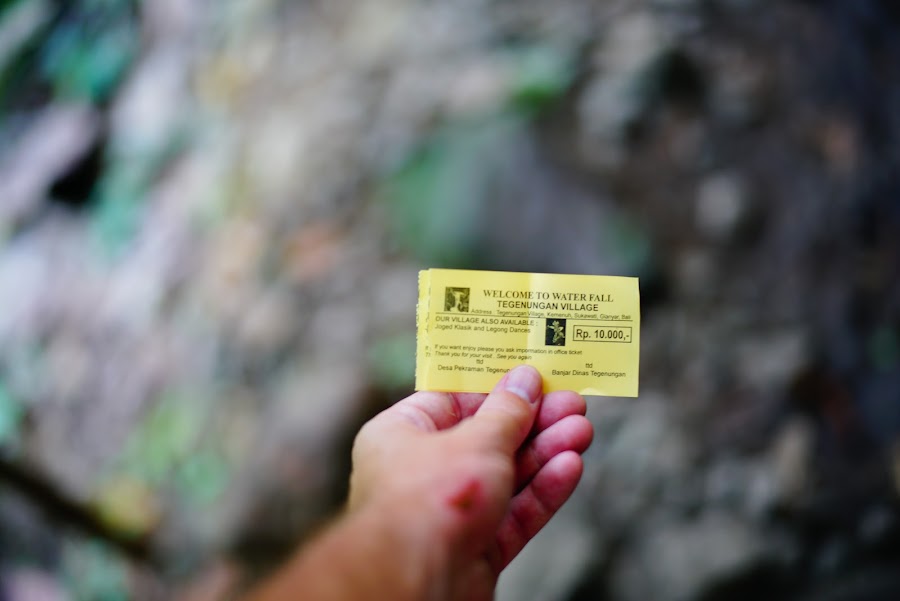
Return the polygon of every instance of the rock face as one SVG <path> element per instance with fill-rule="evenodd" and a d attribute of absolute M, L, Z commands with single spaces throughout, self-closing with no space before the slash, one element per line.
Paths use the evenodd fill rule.
<path fill-rule="evenodd" d="M 499 601 L 515 601 L 521 599 L 540 599 L 546 601 L 563 601 L 570 598 L 595 566 L 596 550 L 600 541 L 595 530 L 586 527 L 582 514 L 584 499 L 576 497 L 569 506 L 565 507 L 523 551 L 520 555 L 502 574 L 498 585 L 496 597 Z"/>
<path fill-rule="evenodd" d="M 615 598 L 630 601 L 650 599 L 662 601 L 688 601 L 701 598 L 706 592 L 736 577 L 751 573 L 760 566 L 766 555 L 762 534 L 744 521 L 724 513 L 712 512 L 680 523 L 658 524 L 649 521 L 644 532 L 636 536 L 632 545 L 626 548 L 613 570 L 612 583 Z"/>
<path fill-rule="evenodd" d="M 897 193 L 900 26 L 892 0 L 799 2 L 749 0 L 487 1 L 142 2 L 22 0 L 0 12 L 0 465 L 0 478 L 22 502 L 0 503 L 0 566 L 7 595 L 84 598 L 173 598 L 176 573 L 234 583 L 266 568 L 340 505 L 355 426 L 411 389 L 417 268 L 435 266 L 639 275 L 643 296 L 640 400 L 589 399 L 596 436 L 576 498 L 501 579 L 500 599 L 716 601 L 734 591 L 783 600 L 896 598 L 900 515 L 900 360 Z M 86 540 L 85 529 L 116 548 Z"/>

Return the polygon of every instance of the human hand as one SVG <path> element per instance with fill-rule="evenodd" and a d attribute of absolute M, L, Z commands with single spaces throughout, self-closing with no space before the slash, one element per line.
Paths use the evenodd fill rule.
<path fill-rule="evenodd" d="M 417 565 L 408 567 L 407 575 L 427 599 L 472 601 L 492 598 L 498 575 L 568 499 L 580 479 L 583 467 L 580 455 L 590 444 L 594 432 L 585 416 L 585 400 L 575 392 L 563 391 L 541 395 L 542 381 L 537 370 L 522 365 L 506 374 L 489 395 L 418 392 L 394 405 L 368 422 L 358 434 L 354 445 L 349 510 L 404 533 L 403 541 Z"/>

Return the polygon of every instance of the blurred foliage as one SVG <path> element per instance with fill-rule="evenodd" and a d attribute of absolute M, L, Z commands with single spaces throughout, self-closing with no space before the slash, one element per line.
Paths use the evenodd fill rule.
<path fill-rule="evenodd" d="M 225 491 L 230 478 L 231 467 L 221 454 L 209 449 L 195 451 L 179 466 L 175 474 L 175 484 L 180 496 L 190 504 L 201 507 L 210 505 L 219 499 Z"/>
<path fill-rule="evenodd" d="M 502 156 L 516 134 L 525 126 L 520 116 L 502 113 L 468 121 L 450 124 L 440 129 L 386 182 L 383 195 L 391 213 L 391 221 L 400 242 L 426 263 L 438 266 L 474 266 L 477 255 L 478 223 L 482 204 L 487 200 L 497 158 Z"/>
<path fill-rule="evenodd" d="M 880 326 L 872 335 L 869 342 L 869 353 L 871 361 L 877 369 L 884 371 L 889 371 L 896 367 L 900 361 L 900 341 L 894 328 L 887 326 Z"/>
<path fill-rule="evenodd" d="M 68 584 L 68 588 L 74 601 L 124 601 L 129 599 L 127 572 L 125 564 L 121 557 L 105 546 L 94 541 L 67 540 L 63 552 L 63 571 Z"/>
<path fill-rule="evenodd" d="M 0 381 L 0 446 L 7 447 L 16 443 L 18 439 L 19 430 L 25 415 L 25 410 L 22 404 L 15 399 L 4 384 Z"/>
<path fill-rule="evenodd" d="M 44 44 L 41 59 L 41 70 L 44 77 L 52 86 L 55 95 L 61 98 L 93 102 L 101 102 L 107 99 L 120 81 L 137 53 L 139 39 L 134 21 L 132 1 L 126 0 L 83 0 L 67 6 L 67 10 L 74 13 L 63 19 L 51 30 Z"/>
<path fill-rule="evenodd" d="M 133 436 L 126 451 L 125 462 L 126 471 L 135 477 L 152 484 L 162 484 L 178 464 L 191 452 L 200 437 L 203 421 L 200 404 L 190 397 L 179 393 L 173 393 L 164 396 L 153 408 L 142 422 L 140 428 Z"/>
<path fill-rule="evenodd" d="M 224 493 L 230 477 L 230 466 L 220 452 L 203 446 L 204 415 L 203 402 L 185 393 L 175 392 L 163 396 L 142 421 L 140 427 L 132 436 L 123 457 L 123 465 L 101 486 L 95 503 L 99 517 L 110 527 L 123 534 L 131 536 L 147 535 L 157 524 L 161 517 L 159 492 L 170 489 L 177 493 L 179 498 L 194 506 L 206 506 L 215 501 Z"/>
<path fill-rule="evenodd" d="M 8 119 L 14 123 L 20 112 L 33 110 L 36 102 L 52 101 L 71 102 L 102 106 L 108 102 L 124 78 L 139 53 L 141 40 L 138 22 L 138 2 L 134 0 L 76 0 L 68 2 L 51 2 L 47 0 L 9 0 L 0 5 L 0 132 Z M 103 170 L 89 200 L 96 207 L 93 228 L 98 244 L 105 254 L 114 256 L 131 240 L 136 230 L 143 198 L 158 170 L 162 157 L 168 156 L 168 150 L 154 152 L 142 159 L 106 149 Z"/>
<path fill-rule="evenodd" d="M 513 109 L 526 114 L 536 114 L 550 107 L 561 98 L 571 87 L 575 78 L 575 63 L 572 53 L 553 46 L 536 45 L 526 47 L 514 53 L 514 75 L 509 92 L 509 103 Z"/>
<path fill-rule="evenodd" d="M 163 136 L 157 147 L 137 148 L 107 148 L 105 169 L 92 195 L 91 203 L 93 207 L 91 228 L 95 240 L 102 254 L 110 258 L 116 258 L 124 251 L 138 232 L 146 197 L 161 172 L 168 163 L 184 146 L 186 135 L 184 131 L 173 131 Z"/>
<path fill-rule="evenodd" d="M 225 490 L 230 477 L 230 466 L 219 450 L 210 447 L 203 438 L 205 409 L 203 402 L 194 397 L 181 393 L 171 393 L 163 397 L 142 422 L 139 430 L 132 436 L 125 454 L 124 469 L 125 476 L 144 485 L 158 488 L 171 485 L 184 500 L 193 505 L 202 506 L 217 500 Z M 120 500 L 114 495 L 110 495 L 113 502 Z M 138 524 L 143 527 L 149 524 Z"/>
<path fill-rule="evenodd" d="M 120 534 L 133 537 L 139 537 L 147 534 L 158 522 L 160 512 L 154 492 L 145 482 L 128 476 L 120 476 L 108 482 L 100 488 L 95 504 L 98 517 L 108 526 Z"/>
<path fill-rule="evenodd" d="M 38 60 L 42 41 L 54 16 L 54 10 L 49 0 L 6 0 L 0 7 L 0 110 L 0 119 L 4 118 L 11 107 L 14 95 L 21 97 L 23 91 L 41 82 L 35 78 L 37 70 L 32 65 Z"/>
<path fill-rule="evenodd" d="M 623 267 L 623 273 L 637 275 L 643 278 L 654 278 L 653 270 L 656 263 L 654 256 L 653 242 L 649 231 L 633 219 L 624 214 L 619 214 L 608 218 L 602 225 L 599 251 L 601 255 L 615 257 L 617 264 Z"/>
<path fill-rule="evenodd" d="M 415 365 L 416 343 L 415 337 L 410 331 L 392 336 L 378 339 L 371 346 L 368 353 L 369 363 L 375 383 L 384 390 L 394 390 L 409 389 L 413 387 L 415 376 Z"/>
<path fill-rule="evenodd" d="M 150 186 L 149 170 L 141 163 L 131 163 L 124 161 L 113 161 L 101 179 L 94 194 L 96 207 L 92 215 L 92 229 L 93 235 L 102 254 L 111 257 L 117 256 L 128 244 L 137 232 L 144 198 Z"/>
<path fill-rule="evenodd" d="M 483 204 L 489 200 L 494 176 L 512 145 L 523 136 L 529 125 L 568 91 L 573 83 L 575 72 L 573 54 L 552 46 L 527 45 L 506 50 L 513 74 L 499 105 L 480 114 L 460 116 L 437 128 L 383 184 L 381 194 L 390 211 L 392 224 L 399 242 L 426 263 L 437 266 L 477 267 L 479 227 Z"/>
<path fill-rule="evenodd" d="M 98 103 L 106 101 L 121 81 L 138 52 L 140 39 L 137 22 L 137 6 L 135 0 L 78 0 L 62 3 L 54 3 L 38 0 L 5 1 L 0 8 L 0 30 L 5 26 L 19 34 L 4 52 L 0 52 L 0 106 L 6 113 L 22 105 L 28 106 L 34 96 L 50 95 L 59 99 Z"/>

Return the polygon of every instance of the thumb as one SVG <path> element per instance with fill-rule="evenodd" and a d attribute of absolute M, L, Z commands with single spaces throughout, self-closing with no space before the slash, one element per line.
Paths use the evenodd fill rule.
<path fill-rule="evenodd" d="M 542 397 L 542 379 L 538 371 L 531 366 L 523 365 L 515 368 L 508 373 L 488 396 L 469 423 L 469 428 L 482 447 L 512 457 L 525 440 L 532 428 Z"/>

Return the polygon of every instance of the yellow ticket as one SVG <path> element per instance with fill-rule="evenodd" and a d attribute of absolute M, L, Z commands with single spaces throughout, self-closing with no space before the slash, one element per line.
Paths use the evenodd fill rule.
<path fill-rule="evenodd" d="M 543 375 L 545 392 L 566 389 L 589 395 L 638 396 L 640 321 L 639 279 L 626 277 L 429 269 L 420 272 L 417 324 L 416 390 L 489 392 L 506 370 L 523 363 L 535 366 Z"/>

